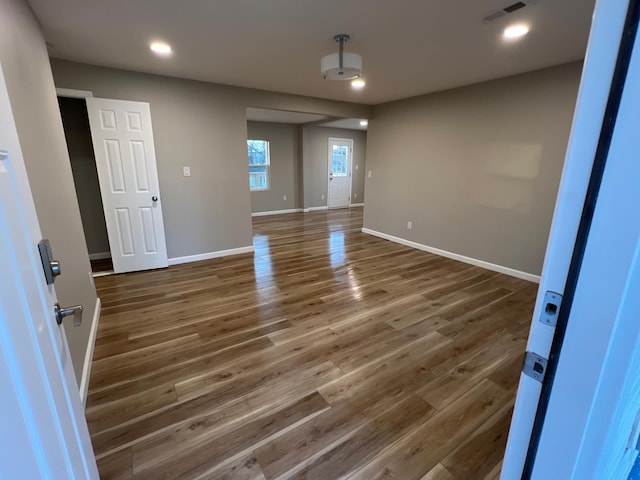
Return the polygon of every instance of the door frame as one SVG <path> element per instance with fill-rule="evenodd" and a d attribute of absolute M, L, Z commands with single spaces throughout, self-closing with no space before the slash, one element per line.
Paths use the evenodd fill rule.
<path fill-rule="evenodd" d="M 616 118 L 605 115 L 612 85 L 629 1 L 625 0 L 608 1 L 597 0 L 585 63 L 583 69 L 568 147 L 538 293 L 532 320 L 527 350 L 551 361 L 546 370 L 553 372 L 560 352 L 552 350 L 552 343 L 558 349 L 560 337 L 555 335 L 557 329 L 563 330 L 560 317 L 555 327 L 542 321 L 546 292 L 556 292 L 563 296 L 569 292 L 571 279 L 570 272 L 576 244 L 579 240 L 580 224 L 586 202 L 602 129 L 605 122 Z M 510 429 L 502 473 L 502 479 L 531 478 L 537 447 L 537 442 L 544 422 L 545 398 L 551 391 L 553 373 L 547 373 L 544 380 L 545 386 L 521 372 L 515 407 Z M 570 310 L 570 299 L 562 300 L 558 315 L 567 318 Z"/>
<path fill-rule="evenodd" d="M 628 139 L 635 134 L 629 126 L 638 124 L 633 116 L 640 101 L 640 88 L 635 80 L 640 70 L 640 38 L 638 31 L 640 16 L 640 0 L 630 0 L 626 9 L 624 29 L 616 59 L 616 65 L 609 92 L 607 104 L 577 238 L 550 354 L 523 477 L 528 478 L 546 478 L 553 463 L 553 473 L 572 471 L 572 478 L 584 478 L 604 466 L 600 462 L 615 456 L 604 457 L 604 441 L 614 416 L 598 415 L 598 410 L 619 410 L 616 395 L 621 393 L 627 360 L 622 352 L 639 337 L 628 319 L 630 285 L 638 285 L 637 274 L 638 223 L 631 207 L 639 202 L 637 185 L 625 185 L 625 181 L 639 178 L 634 155 L 640 147 Z M 599 470 L 597 478 L 618 478 L 619 472 L 609 461 L 606 472 Z M 632 450 L 624 455 L 625 468 L 630 468 L 635 458 Z M 618 238 L 613 243 L 610 232 L 617 232 Z M 603 247 L 607 252 L 605 260 L 599 250 Z M 604 283 L 600 275 L 611 275 Z M 634 448 L 638 440 L 637 431 L 633 442 Z M 625 439 L 616 438 L 623 445 Z M 563 444 L 560 450 L 555 442 Z M 561 459 L 553 459 L 560 453 Z"/>
<path fill-rule="evenodd" d="M 85 109 L 86 107 L 86 99 L 94 97 L 92 91 L 74 89 L 62 88 L 55 88 L 57 98 L 58 97 L 80 99 L 85 100 Z M 95 278 L 105 276 L 113 275 L 116 272 L 111 271 L 92 272 L 92 276 Z M 90 260 L 97 259 L 101 259 L 106 258 L 103 254 L 89 254 Z M 102 197 L 101 187 L 98 181 L 98 187 Z M 94 257 L 91 255 L 98 255 Z M 111 252 L 108 253 L 111 255 Z M 84 223 L 83 228 L 84 230 Z M 95 164 L 95 158 L 94 161 Z M 77 199 L 77 193 L 76 196 Z M 108 236 L 108 230 L 107 233 Z"/>
<path fill-rule="evenodd" d="M 59 97 L 72 98 L 81 99 L 85 99 L 91 97 L 93 97 L 93 93 L 90 91 L 72 89 L 62 88 L 56 88 L 56 96 Z"/>
<path fill-rule="evenodd" d="M 328 149 L 327 154 L 327 208 L 349 208 L 351 205 L 353 181 L 353 174 L 352 170 L 353 166 L 353 153 L 354 139 L 345 138 L 329 137 L 327 144 Z M 330 207 L 330 201 L 331 190 L 330 186 L 331 182 L 329 175 L 332 164 L 332 153 L 331 146 L 332 142 L 344 142 L 349 144 L 348 168 L 349 188 L 349 204 L 344 207 Z"/>

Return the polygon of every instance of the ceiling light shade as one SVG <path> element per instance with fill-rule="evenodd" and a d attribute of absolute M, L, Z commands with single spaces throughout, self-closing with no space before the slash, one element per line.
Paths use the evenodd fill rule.
<path fill-rule="evenodd" d="M 151 43 L 150 48 L 153 52 L 162 55 L 168 55 L 172 53 L 172 49 L 171 46 L 165 43 L 159 42 L 155 42 Z"/>
<path fill-rule="evenodd" d="M 366 84 L 366 83 L 363 79 L 359 78 L 351 81 L 351 86 L 356 89 L 360 89 L 364 87 Z"/>
<path fill-rule="evenodd" d="M 529 32 L 529 27 L 526 25 L 520 24 L 518 25 L 514 25 L 507 27 L 504 31 L 504 37 L 508 39 L 518 38 L 524 36 Z"/>
<path fill-rule="evenodd" d="M 338 34 L 333 39 L 340 44 L 339 52 L 322 57 L 321 62 L 321 72 L 324 79 L 329 80 L 352 80 L 361 76 L 362 68 L 362 57 L 356 53 L 344 53 L 344 44 L 351 38 L 346 34 Z"/>

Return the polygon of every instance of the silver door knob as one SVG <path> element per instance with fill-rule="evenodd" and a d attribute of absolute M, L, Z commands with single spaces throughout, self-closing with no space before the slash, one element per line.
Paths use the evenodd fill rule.
<path fill-rule="evenodd" d="M 158 201 L 158 197 L 156 196 L 152 196 L 152 200 L 153 202 L 157 202 Z"/>
<path fill-rule="evenodd" d="M 57 324 L 60 325 L 62 324 L 64 318 L 68 316 L 74 316 L 74 321 L 73 326 L 77 327 L 81 325 L 82 321 L 83 308 L 82 305 L 77 305 L 72 307 L 66 308 L 62 308 L 58 302 L 54 306 L 54 313 Z"/>

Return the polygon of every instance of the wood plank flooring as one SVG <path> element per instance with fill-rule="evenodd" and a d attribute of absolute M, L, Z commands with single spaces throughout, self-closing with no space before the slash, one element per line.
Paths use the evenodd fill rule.
<path fill-rule="evenodd" d="M 537 285 L 361 234 L 362 208 L 254 218 L 254 253 L 171 267 L 163 270 L 97 278 L 96 283 L 103 305 L 93 364 L 86 413 L 102 479 L 354 479 L 453 480 L 498 479 Z"/>

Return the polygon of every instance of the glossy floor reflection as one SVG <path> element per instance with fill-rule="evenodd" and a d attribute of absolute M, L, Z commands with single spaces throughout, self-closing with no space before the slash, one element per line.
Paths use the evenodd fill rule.
<path fill-rule="evenodd" d="M 96 282 L 103 306 L 91 377 L 87 415 L 102 478 L 335 479 L 339 478 L 464 479 L 498 478 L 518 376 L 536 290 L 536 285 L 361 234 L 362 208 L 254 218 L 254 253 L 176 266 L 165 270 L 98 278 Z"/>

